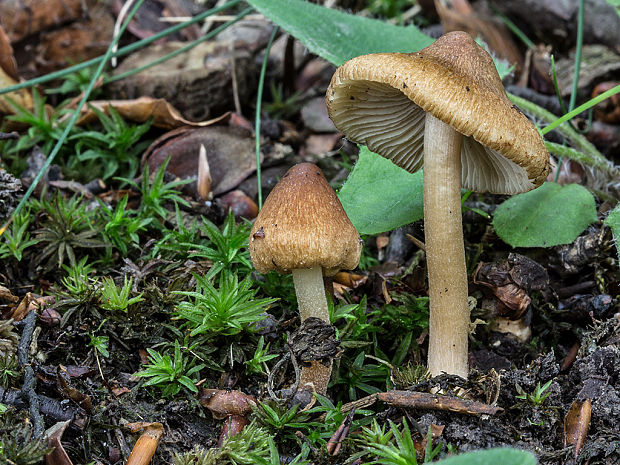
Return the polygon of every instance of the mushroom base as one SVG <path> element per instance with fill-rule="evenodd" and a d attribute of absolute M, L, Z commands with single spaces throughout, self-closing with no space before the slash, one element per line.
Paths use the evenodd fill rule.
<path fill-rule="evenodd" d="M 301 320 L 303 321 L 311 317 L 316 317 L 330 324 L 329 315 L 321 267 L 315 267 L 310 269 L 294 269 L 292 272 Z M 331 362 L 327 367 L 318 362 L 312 362 L 311 367 L 302 367 L 301 375 L 300 388 L 304 390 L 310 382 L 314 387 L 314 390 L 320 394 L 325 395 L 331 374 Z"/>

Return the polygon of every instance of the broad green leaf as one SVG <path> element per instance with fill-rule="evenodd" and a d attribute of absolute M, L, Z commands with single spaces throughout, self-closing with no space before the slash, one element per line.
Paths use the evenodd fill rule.
<path fill-rule="evenodd" d="M 571 243 L 584 231 L 586 227 L 597 220 L 597 216 L 594 198 L 586 188 L 576 184 L 562 186 L 556 183 L 545 183 L 540 187 L 527 193 L 515 195 L 496 208 L 493 224 L 498 235 L 507 243 L 514 247 L 547 247 Z"/>
<path fill-rule="evenodd" d="M 338 66 L 356 56 L 379 52 L 414 52 L 432 43 L 433 39 L 423 33 L 413 26 L 403 27 L 392 25 L 383 21 L 353 15 L 300 0 L 247 0 L 251 5 L 300 41 L 312 52 Z"/>
<path fill-rule="evenodd" d="M 398 26 L 379 20 L 348 14 L 338 10 L 327 8 L 301 0 L 246 0 L 255 8 L 300 41 L 312 52 L 338 66 L 351 58 L 365 54 L 383 52 L 414 52 L 431 44 L 434 40 L 413 26 Z M 509 66 L 501 62 L 495 62 L 502 79 L 510 72 Z"/>
<path fill-rule="evenodd" d="M 499 464 L 504 465 L 536 465 L 537 461 L 533 454 L 529 452 L 516 449 L 506 448 L 491 449 L 465 453 L 435 462 L 436 465 L 495 465 Z"/>
<path fill-rule="evenodd" d="M 619 256 L 620 256 L 620 204 L 618 204 L 609 214 L 605 220 L 604 223 L 612 229 L 614 239 Z"/>
<path fill-rule="evenodd" d="M 349 178 L 340 191 L 339 196 L 345 211 L 360 234 L 375 234 L 391 230 L 423 218 L 423 178 L 422 171 L 412 174 L 397 166 L 390 161 L 370 151 L 365 146 L 360 149 L 359 158 Z"/>

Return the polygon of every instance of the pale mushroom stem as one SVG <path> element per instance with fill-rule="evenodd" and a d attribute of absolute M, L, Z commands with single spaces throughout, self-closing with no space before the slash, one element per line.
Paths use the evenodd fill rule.
<path fill-rule="evenodd" d="M 323 281 L 322 266 L 306 269 L 293 269 L 292 273 L 301 319 L 303 321 L 311 317 L 319 318 L 329 324 L 329 314 Z M 331 373 L 331 363 L 327 367 L 319 362 L 312 362 L 311 367 L 302 367 L 301 376 L 300 389 L 312 384 L 317 393 L 325 396 Z"/>
<path fill-rule="evenodd" d="M 468 288 L 461 215 L 461 155 L 462 135 L 440 120 L 427 113 L 425 120 L 424 149 L 424 221 L 430 304 L 428 368 L 433 377 L 444 372 L 468 378 L 468 334 L 470 318 L 468 306 Z"/>

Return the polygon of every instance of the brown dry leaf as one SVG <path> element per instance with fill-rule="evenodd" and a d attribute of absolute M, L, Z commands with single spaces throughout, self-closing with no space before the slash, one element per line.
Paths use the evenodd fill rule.
<path fill-rule="evenodd" d="M 553 295 L 548 283 L 548 276 L 545 268 L 534 261 L 522 255 L 510 253 L 507 260 L 495 263 L 488 263 L 480 262 L 473 275 L 473 282 L 489 289 L 501 303 L 497 308 L 499 315 L 515 319 L 521 318 L 531 303 L 531 299 L 529 295 L 532 291 L 541 291 L 545 299 L 552 299 Z"/>
<path fill-rule="evenodd" d="M 28 314 L 30 305 L 34 298 L 33 294 L 29 292 L 22 299 L 18 306 L 14 310 L 11 316 L 15 321 L 20 321 L 25 318 Z"/>
<path fill-rule="evenodd" d="M 193 128 L 189 127 L 178 128 L 165 134 L 155 141 L 145 152 L 142 159 L 142 164 L 147 163 L 152 174 L 170 157 L 167 167 L 168 172 L 181 179 L 196 179 L 199 167 L 197 154 L 201 145 L 205 146 L 208 157 L 210 175 L 212 180 L 211 189 L 214 196 L 227 192 L 235 188 L 252 173 L 256 170 L 255 141 L 249 132 L 239 127 L 216 126 L 218 127 Z M 183 192 L 193 196 L 197 190 L 196 183 L 192 182 L 184 187 Z"/>
<path fill-rule="evenodd" d="M 94 4 L 96 0 L 22 0 L 18 1 L 0 1 L 0 22 L 13 43 L 18 41 L 29 35 L 78 19 Z"/>
<path fill-rule="evenodd" d="M 254 218 L 258 215 L 258 207 L 254 200 L 242 191 L 237 189 L 227 193 L 219 198 L 221 204 L 227 211 L 231 210 L 239 222 L 243 218 L 250 220 Z"/>
<path fill-rule="evenodd" d="M 444 32 L 459 31 L 464 31 L 469 33 L 473 37 L 481 36 L 491 49 L 501 57 L 507 60 L 511 63 L 516 63 L 518 68 L 522 68 L 523 64 L 523 58 L 506 27 L 501 24 L 494 22 L 491 18 L 474 11 L 472 7 L 467 0 L 435 0 L 435 6 L 444 27 Z"/>
<path fill-rule="evenodd" d="M 10 42 L 2 27 L 0 25 L 0 89 L 14 85 L 18 83 L 17 67 Z M 31 109 L 33 105 L 31 94 L 28 89 L 23 89 L 6 94 L 0 95 L 0 114 L 13 114 L 14 110 L 7 99 L 7 97 L 23 107 Z M 0 12 L 0 18 L 2 17 Z"/>
<path fill-rule="evenodd" d="M 57 422 L 45 432 L 45 436 L 48 442 L 48 446 L 54 449 L 45 457 L 46 465 L 73 465 L 71 460 L 62 445 L 61 440 L 65 430 L 71 422 L 71 420 Z"/>
<path fill-rule="evenodd" d="M 594 113 L 597 120 L 612 124 L 620 124 L 620 94 L 616 94 L 594 106 Z M 618 81 L 606 81 L 600 83 L 593 89 L 592 94 L 593 98 L 615 87 L 620 84 Z"/>
<path fill-rule="evenodd" d="M 213 194 L 211 190 L 212 180 L 205 146 L 201 144 L 198 156 L 197 191 L 199 198 L 203 201 L 211 200 L 213 198 Z"/>
<path fill-rule="evenodd" d="M 33 49 L 25 56 L 20 54 L 20 67 L 25 73 L 37 75 L 45 74 L 104 54 L 113 37 L 114 27 L 114 21 L 107 6 L 102 3 L 89 8 L 88 15 L 79 18 L 75 21 L 60 28 L 51 29 L 40 34 Z"/>
<path fill-rule="evenodd" d="M 163 99 L 157 99 L 149 97 L 141 97 L 137 99 L 127 100 L 93 101 L 89 103 L 89 107 L 94 107 L 103 112 L 107 113 L 111 105 L 122 117 L 131 121 L 142 123 L 153 117 L 153 125 L 165 129 L 174 129 L 182 126 L 205 127 L 221 121 L 227 117 L 230 113 L 226 113 L 216 118 L 200 122 L 194 122 L 184 119 L 178 111 Z M 78 120 L 76 124 L 81 125 L 91 123 L 97 120 L 97 114 L 90 108 L 85 108 L 82 115 Z"/>
<path fill-rule="evenodd" d="M 368 276 L 345 271 L 341 271 L 336 274 L 333 278 L 335 283 L 338 283 L 349 288 L 357 288 L 367 282 Z"/>
<path fill-rule="evenodd" d="M 112 392 L 115 397 L 118 397 L 124 394 L 131 392 L 131 391 L 128 387 L 124 386 L 120 386 L 122 387 L 115 387 L 111 389 Z"/>
<path fill-rule="evenodd" d="M 70 379 L 70 375 L 64 366 L 59 365 L 56 372 L 57 378 L 57 389 L 63 397 L 71 400 L 88 412 L 92 411 L 92 402 L 90 396 L 82 392 L 71 385 Z"/>
<path fill-rule="evenodd" d="M 12 292 L 7 288 L 1 285 L 0 286 L 0 298 L 3 299 L 8 300 L 11 302 L 15 302 L 19 301 L 19 297 L 12 294 Z"/>
<path fill-rule="evenodd" d="M 18 75 L 16 62 L 14 56 L 12 47 L 8 37 L 5 32 L 1 25 L 0 27 L 0 66 L 8 76 L 15 80 L 19 79 Z"/>
<path fill-rule="evenodd" d="M 584 401 L 574 401 L 564 419 L 564 447 L 574 445 L 574 456 L 577 457 L 584 443 L 587 436 L 590 424 L 591 414 L 591 402 L 589 398 Z"/>

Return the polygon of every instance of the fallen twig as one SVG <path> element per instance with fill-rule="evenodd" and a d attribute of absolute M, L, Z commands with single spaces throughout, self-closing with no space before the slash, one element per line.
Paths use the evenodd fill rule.
<path fill-rule="evenodd" d="M 27 402 L 33 426 L 33 438 L 39 438 L 44 433 L 44 423 L 40 411 L 40 404 L 39 399 L 35 391 L 36 379 L 33 369 L 29 362 L 29 356 L 28 354 L 36 324 L 36 311 L 31 311 L 24 319 L 24 323 L 21 337 L 18 345 L 17 352 L 18 368 L 24 368 L 24 380 L 22 390 L 22 398 Z"/>
<path fill-rule="evenodd" d="M 374 394 L 350 403 L 343 405 L 341 411 L 344 413 L 356 408 L 364 408 L 373 405 L 378 399 L 389 404 L 389 405 L 404 408 L 412 408 L 449 411 L 457 413 L 476 415 L 492 415 L 504 410 L 502 408 L 476 401 L 469 400 L 441 395 L 422 392 L 394 390 Z"/>

